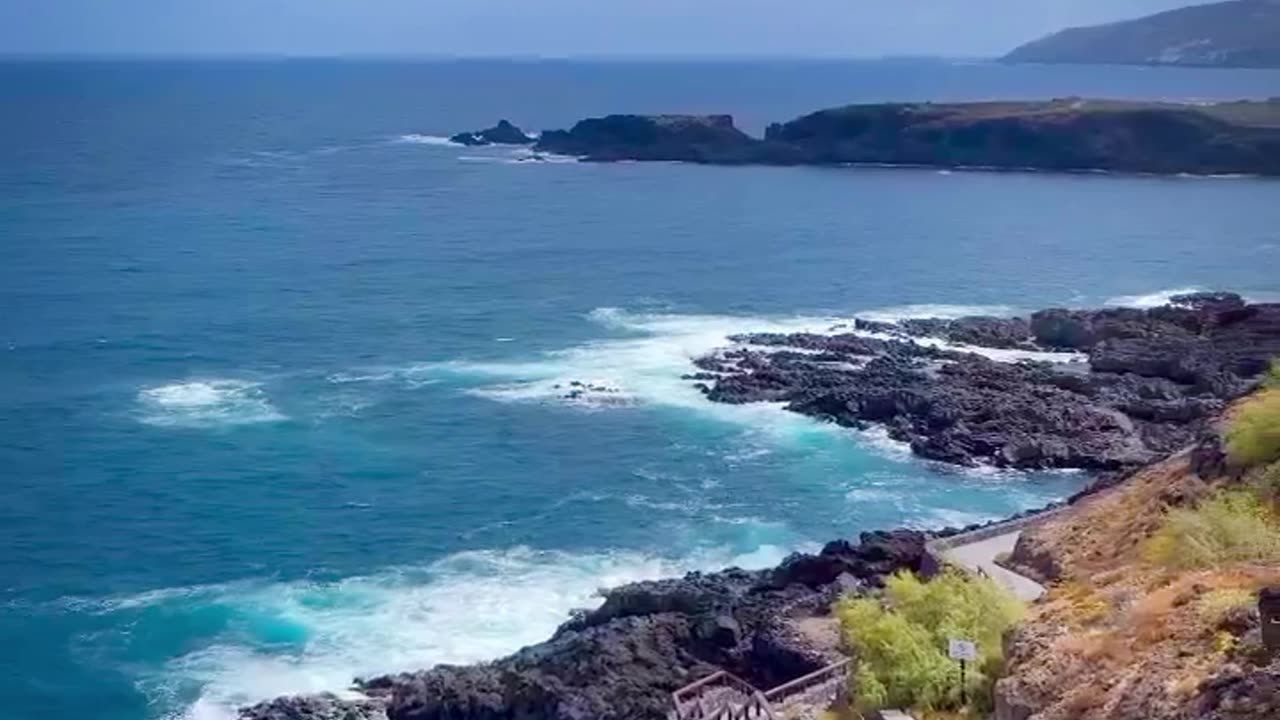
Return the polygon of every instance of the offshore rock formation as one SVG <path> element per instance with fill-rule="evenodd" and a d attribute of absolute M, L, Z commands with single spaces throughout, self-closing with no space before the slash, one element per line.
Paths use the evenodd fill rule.
<path fill-rule="evenodd" d="M 632 584 L 608 591 L 599 609 L 577 613 L 548 640 L 494 662 L 467 666 L 449 666 L 358 681 L 357 686 L 369 699 L 343 700 L 330 695 L 274 699 L 240 711 L 241 720 L 664 720 L 670 710 L 670 692 L 724 667 L 761 687 L 771 687 L 826 666 L 832 659 L 792 624 L 793 619 L 824 614 L 838 594 L 880 584 L 884 577 L 898 570 L 923 571 L 926 536 L 916 531 L 864 533 L 859 544 L 832 542 L 815 555 L 794 554 L 774 569 L 751 572 L 733 569 L 710 574 L 692 573 L 683 578 Z"/>
<path fill-rule="evenodd" d="M 1245 174 L 1280 175 L 1280 100 L 1202 105 L 1078 99 L 1072 98 L 1040 102 L 992 102 L 949 104 L 867 104 L 823 110 L 767 129 L 764 139 L 750 137 L 734 126 L 728 115 L 613 115 L 582 120 L 569 130 L 546 130 L 534 146 L 537 151 L 579 157 L 589 161 L 678 161 L 709 164 L 828 165 L 855 164 L 1075 171 L 1105 170 L 1142 173 Z"/>
<path fill-rule="evenodd" d="M 645 160 L 724 163 L 751 162 L 751 152 L 757 142 L 735 127 L 731 115 L 661 115 L 655 116 L 611 115 L 579 121 L 571 130 L 550 130 L 543 133 L 536 146 L 537 150 L 563 155 L 579 156 L 594 161 Z"/>
<path fill-rule="evenodd" d="M 535 143 L 535 138 L 528 136 L 520 129 L 505 119 L 500 121 L 493 127 L 479 131 L 458 133 L 449 138 L 451 142 L 467 146 L 483 146 L 496 144 L 509 145 L 529 145 Z"/>
<path fill-rule="evenodd" d="M 974 318 L 905 321 L 893 324 L 859 321 L 835 334 L 749 335 L 738 337 L 739 346 L 698 360 L 700 386 L 711 400 L 725 403 L 786 402 L 788 409 L 857 429 L 878 423 L 922 457 L 962 465 L 988 464 L 1013 468 L 1072 468 L 1112 471 L 1136 467 L 1194 442 L 1227 401 L 1247 391 L 1272 357 L 1280 353 L 1280 304 L 1248 304 L 1230 292 L 1177 296 L 1170 305 L 1153 309 L 1043 310 L 1026 319 Z M 999 362 L 973 351 L 981 348 L 1072 351 L 1059 362 Z"/>

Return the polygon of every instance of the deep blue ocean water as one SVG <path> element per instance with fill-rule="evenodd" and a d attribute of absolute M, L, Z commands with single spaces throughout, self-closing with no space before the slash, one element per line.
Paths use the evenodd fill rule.
<path fill-rule="evenodd" d="M 1152 303 L 1174 288 L 1232 288 L 1262 298 L 1280 290 L 1280 184 L 1269 180 L 520 162 L 518 153 L 449 147 L 439 137 L 507 117 L 530 128 L 556 127 L 599 112 L 731 111 L 747 129 L 847 101 L 1092 95 L 1203 99 L 1280 94 L 1280 72 L 1022 67 L 914 62 L 650 64 L 255 61 L 0 63 L 0 628 L 0 717 L 9 720 L 224 718 L 234 705 L 288 692 L 343 688 L 353 675 L 491 658 L 543 638 L 600 586 L 734 563 L 757 567 L 835 537 L 886 526 L 960 524 L 999 516 L 1072 493 L 1083 477 L 947 470 L 917 461 L 879 435 L 825 427 L 770 406 L 711 406 L 681 377 L 694 357 L 749 329 L 826 328 L 851 316 L 1017 311 L 1051 304 Z M 608 388 L 570 397 L 573 380 Z"/>

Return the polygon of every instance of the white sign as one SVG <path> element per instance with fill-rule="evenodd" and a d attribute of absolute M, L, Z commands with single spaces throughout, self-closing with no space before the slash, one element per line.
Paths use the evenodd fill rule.
<path fill-rule="evenodd" d="M 976 645 L 970 641 L 951 639 L 949 641 L 949 658 L 959 660 L 972 661 L 977 659 Z"/>

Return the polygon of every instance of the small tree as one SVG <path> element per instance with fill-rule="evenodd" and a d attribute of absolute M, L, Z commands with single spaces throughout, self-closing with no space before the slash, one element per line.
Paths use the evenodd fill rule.
<path fill-rule="evenodd" d="M 990 707 L 991 688 L 1002 666 L 1001 635 L 1022 616 L 1023 606 L 1014 596 L 987 579 L 976 578 L 950 571 L 926 583 L 913 574 L 902 572 L 888 580 L 883 598 L 845 598 L 836 607 L 845 644 L 857 659 L 853 692 L 861 708 L 907 707 L 925 711 L 960 708 L 957 664 L 946 655 L 949 638 L 962 638 L 976 641 L 981 656 L 968 676 L 968 693 L 978 711 Z"/>

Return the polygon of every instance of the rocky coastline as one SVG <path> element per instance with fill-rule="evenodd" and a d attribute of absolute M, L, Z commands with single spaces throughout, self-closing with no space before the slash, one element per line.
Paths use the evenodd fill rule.
<path fill-rule="evenodd" d="M 868 104 L 826 109 L 768 128 L 761 139 L 739 130 L 730 115 L 614 115 L 584 119 L 567 130 L 545 130 L 534 140 L 509 124 L 474 133 L 461 133 L 453 138 L 463 144 L 532 144 L 536 153 L 573 156 L 588 161 L 673 161 L 720 165 L 873 165 L 1010 170 L 1093 171 L 1163 174 L 1243 174 L 1280 176 L 1280 99 L 1209 104 L 1184 104 L 1067 98 L 1044 101 L 957 103 Z"/>
<path fill-rule="evenodd" d="M 860 320 L 827 334 L 761 334 L 736 337 L 737 346 L 695 361 L 701 371 L 691 376 L 710 400 L 727 403 L 784 402 L 788 410 L 858 429 L 879 425 L 921 457 L 964 466 L 985 465 L 1018 469 L 1076 469 L 1117 472 L 1138 467 L 1194 442 L 1228 402 L 1246 392 L 1280 350 L 1280 304 L 1248 303 L 1232 293 L 1198 293 L 1174 297 L 1168 305 L 1152 309 L 1110 308 L 1095 310 L 1045 309 L 1024 318 L 967 317 L 952 320 L 932 319 L 884 323 Z M 1026 352 L 1034 360 L 998 361 L 982 353 L 989 350 Z"/>
<path fill-rule="evenodd" d="M 880 424 L 924 458 L 961 465 L 984 463 L 1013 468 L 1080 468 L 1096 472 L 1101 480 L 1072 502 L 1092 495 L 1158 459 L 1212 435 L 1211 423 L 1230 401 L 1251 389 L 1271 357 L 1280 354 L 1280 304 L 1250 303 L 1231 293 L 1198 293 L 1173 297 L 1168 305 L 1153 309 L 1043 310 L 1025 318 L 978 317 L 881 322 L 862 320 L 818 334 L 740 336 L 734 347 L 695 361 L 699 371 L 687 377 L 716 402 L 783 401 L 790 410 L 852 427 Z M 898 569 L 927 574 L 935 569 L 925 542 L 959 530 L 930 533 L 904 529 L 861 534 L 860 542 L 834 541 L 815 554 L 794 554 L 775 568 L 758 571 L 731 569 L 609 589 L 598 609 L 574 613 L 549 640 L 490 663 L 434 668 L 355 681 L 356 700 L 329 695 L 280 698 L 240 710 L 240 720 L 643 720 L 668 718 L 671 691 L 724 668 L 765 689 L 817 670 L 839 656 L 827 611 L 840 594 L 873 591 Z M 1061 353 L 1056 362 L 1033 360 L 996 361 L 977 352 Z"/>
<path fill-rule="evenodd" d="M 837 659 L 834 644 L 815 640 L 799 621 L 823 615 L 840 594 L 878 587 L 885 577 L 899 570 L 925 571 L 925 533 L 911 530 L 863 533 L 858 544 L 840 541 L 829 543 L 817 554 L 794 554 L 772 569 L 751 572 L 733 568 L 714 573 L 691 573 L 683 578 L 636 583 L 606 591 L 600 608 L 575 613 L 549 640 L 493 662 L 464 666 L 446 666 L 355 681 L 362 698 L 345 699 L 330 695 L 279 698 L 240 710 L 241 720 L 490 720 L 524 718 L 567 720 L 663 720 L 669 715 L 672 692 L 723 667 L 761 687 L 769 688 L 814 671 Z"/>

